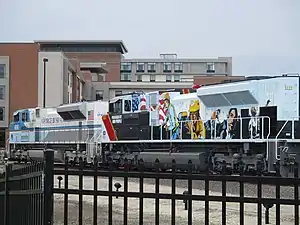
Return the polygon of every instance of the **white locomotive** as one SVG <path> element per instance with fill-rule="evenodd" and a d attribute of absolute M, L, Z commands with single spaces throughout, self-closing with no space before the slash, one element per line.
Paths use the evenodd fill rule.
<path fill-rule="evenodd" d="M 152 93 L 133 93 L 113 98 L 108 102 L 98 101 L 69 104 L 49 109 L 36 108 L 20 110 L 14 113 L 14 120 L 10 126 L 10 149 L 11 155 L 17 155 L 28 156 L 28 152 L 47 147 L 72 155 L 71 159 L 76 160 L 76 156 L 84 156 L 88 164 L 92 162 L 94 157 L 99 157 L 100 162 L 106 162 L 112 160 L 116 166 L 121 166 L 126 157 L 134 166 L 142 159 L 151 169 L 157 157 L 161 161 L 164 169 L 169 169 L 173 158 L 179 159 L 183 169 L 190 158 L 193 162 L 195 170 L 203 172 L 208 162 L 214 172 L 226 171 L 230 173 L 235 172 L 242 168 L 247 172 L 255 172 L 262 170 L 269 173 L 275 171 L 276 161 L 280 162 L 282 175 L 287 176 L 294 161 L 300 162 L 297 144 L 300 140 L 299 123 L 299 76 L 281 76 L 279 77 L 253 78 L 240 81 L 202 86 L 195 93 L 184 94 L 177 90 L 150 92 Z"/>

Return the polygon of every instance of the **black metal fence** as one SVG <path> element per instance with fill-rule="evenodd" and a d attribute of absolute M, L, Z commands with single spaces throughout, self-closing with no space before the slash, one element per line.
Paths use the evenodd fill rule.
<path fill-rule="evenodd" d="M 156 172 L 146 172 L 143 162 L 140 163 L 139 171 L 129 171 L 129 165 L 125 159 L 125 166 L 124 171 L 114 171 L 112 165 L 110 171 L 99 171 L 97 166 L 98 162 L 95 160 L 94 165 L 94 169 L 88 170 L 84 169 L 82 158 L 78 169 L 70 169 L 66 164 L 64 169 L 54 169 L 54 175 L 58 175 L 59 187 L 53 189 L 53 193 L 64 194 L 64 224 L 68 225 L 68 195 L 79 195 L 79 200 L 78 204 L 79 208 L 78 225 L 84 224 L 83 219 L 83 196 L 93 196 L 93 224 L 97 225 L 97 196 L 106 196 L 109 198 L 108 205 L 108 224 L 113 224 L 113 197 L 124 197 L 123 221 L 125 225 L 129 224 L 128 219 L 128 198 L 139 198 L 139 224 L 143 224 L 144 199 L 155 199 L 155 220 L 153 224 L 159 225 L 160 206 L 160 199 L 167 199 L 171 200 L 171 224 L 174 225 L 176 218 L 175 206 L 176 200 L 183 200 L 185 203 L 185 208 L 188 212 L 188 225 L 192 225 L 192 202 L 197 201 L 201 201 L 205 202 L 204 225 L 210 225 L 210 202 L 221 202 L 222 220 L 222 225 L 226 224 L 227 211 L 227 203 L 239 203 L 239 210 L 240 214 L 239 225 L 245 224 L 245 203 L 257 204 L 257 224 L 261 225 L 264 218 L 265 224 L 269 224 L 269 209 L 276 206 L 276 225 L 281 223 L 280 205 L 289 205 L 294 206 L 294 224 L 299 225 L 299 205 L 300 203 L 298 189 L 300 182 L 298 176 L 298 169 L 295 165 L 295 178 L 268 177 L 264 177 L 260 174 L 256 177 L 245 176 L 241 174 L 237 176 L 209 175 L 208 173 L 201 175 L 192 173 L 193 169 L 190 161 L 188 174 L 180 174 L 176 173 L 176 162 L 173 160 L 172 173 L 161 173 L 159 169 L 159 160 L 156 161 Z M 239 182 L 240 190 L 240 197 L 228 196 L 226 192 L 226 186 L 227 182 Z M 280 195 L 280 187 L 288 184 L 294 186 L 294 199 L 282 199 Z M 268 184 L 275 185 L 276 189 L 276 194 L 275 198 L 266 198 L 262 197 L 262 184 Z M 222 188 L 222 196 L 213 196 L 209 194 L 209 181 L 217 181 L 221 182 Z M 257 196 L 253 197 L 248 197 L 244 195 L 244 184 L 249 182 L 257 184 Z M 197 195 L 192 193 L 193 188 L 191 182 L 196 180 L 201 180 L 205 182 L 204 195 Z M 149 178 L 155 179 L 155 193 L 145 193 L 143 188 L 144 179 Z M 160 193 L 160 179 L 171 179 L 171 194 L 166 194 Z M 139 192 L 128 192 L 128 178 L 139 178 Z M 187 190 L 182 194 L 176 194 L 176 180 L 187 180 L 188 185 Z M 109 186 L 107 191 L 100 191 L 98 187 L 98 177 L 108 177 Z M 87 190 L 83 188 L 83 176 L 93 177 L 94 183 L 93 190 Z M 79 185 L 78 189 L 69 189 L 68 182 L 69 180 L 68 176 L 79 176 Z M 113 178 L 124 178 L 124 187 L 119 183 L 113 184 Z M 60 183 L 64 182 L 63 188 Z"/>
<path fill-rule="evenodd" d="M 12 164 L 8 162 L 4 168 L 4 173 L 0 174 L 0 224 L 7 225 L 34 225 L 51 224 L 52 218 L 52 213 L 48 207 L 51 207 L 51 204 L 44 204 L 46 198 L 52 197 L 52 190 L 47 190 L 49 195 L 44 195 L 46 188 L 43 184 L 48 182 L 48 189 L 52 187 L 51 177 L 44 176 L 44 162 L 38 162 L 20 165 Z M 52 152 L 47 156 L 48 164 L 51 162 L 51 158 Z M 51 176 L 51 173 L 47 175 Z M 50 180 L 50 187 L 49 185 Z"/>
<path fill-rule="evenodd" d="M 99 203 L 98 196 L 108 196 L 108 217 L 101 220 L 107 219 L 107 224 L 113 224 L 114 211 L 113 198 L 123 197 L 123 221 L 125 225 L 133 223 L 128 219 L 129 211 L 129 198 L 139 198 L 139 213 L 138 224 L 144 224 L 144 199 L 155 199 L 155 217 L 153 224 L 160 224 L 160 201 L 166 199 L 171 200 L 171 208 L 170 219 L 172 225 L 176 223 L 176 206 L 179 200 L 184 201 L 184 208 L 187 212 L 188 225 L 192 225 L 193 213 L 193 203 L 199 201 L 204 202 L 204 209 L 203 220 L 205 225 L 211 224 L 210 205 L 213 201 L 221 203 L 221 224 L 226 224 L 228 218 L 227 209 L 228 203 L 239 203 L 239 225 L 245 224 L 246 203 L 257 204 L 257 225 L 269 224 L 269 211 L 272 207 L 276 209 L 275 217 L 276 225 L 281 224 L 281 205 L 287 205 L 294 206 L 294 224 L 299 225 L 299 189 L 300 183 L 297 165 L 295 167 L 295 178 L 264 177 L 260 174 L 256 177 L 244 176 L 241 172 L 240 176 L 230 176 L 203 174 L 193 174 L 193 167 L 190 161 L 187 174 L 177 173 L 175 160 L 172 162 L 172 173 L 161 173 L 159 160 L 155 162 L 156 172 L 146 172 L 144 163 L 140 161 L 138 171 L 131 171 L 129 164 L 125 159 L 124 171 L 115 171 L 112 162 L 109 171 L 99 170 L 97 160 L 94 161 L 94 168 L 85 169 L 83 161 L 80 157 L 80 164 L 78 169 L 71 168 L 67 165 L 63 168 L 54 168 L 54 151 L 45 151 L 45 163 L 36 163 L 14 170 L 10 164 L 6 165 L 6 171 L 4 175 L 0 175 L 0 224 L 49 225 L 53 225 L 53 194 L 64 194 L 64 216 L 63 220 L 64 225 L 68 225 L 69 207 L 69 195 L 78 195 L 78 224 L 83 225 L 83 208 L 84 204 L 83 196 L 93 196 L 93 203 L 92 224 L 96 225 L 100 216 L 98 211 Z M 229 196 L 226 191 L 227 182 L 239 182 L 240 196 Z M 276 196 L 272 198 L 263 198 L 262 191 L 264 183 L 274 185 L 276 189 Z M 221 195 L 210 195 L 209 186 L 210 181 L 220 181 L 222 189 Z M 246 196 L 244 192 L 244 185 L 249 182 L 257 186 L 257 195 L 252 197 Z M 293 199 L 283 199 L 280 194 L 282 186 L 292 186 L 294 193 Z M 146 178 L 155 179 L 155 193 L 144 192 L 144 183 Z M 193 193 L 193 183 L 196 179 L 204 182 L 204 194 Z M 160 181 L 167 179 L 171 180 L 171 193 L 161 193 Z M 187 190 L 180 194 L 176 192 L 176 180 L 187 180 Z M 137 178 L 139 182 L 139 191 L 129 191 L 129 178 Z M 108 177 L 108 190 L 100 190 L 98 184 L 99 177 Z M 93 177 L 93 190 L 83 188 L 84 176 Z M 69 186 L 69 176 L 79 176 L 78 189 L 74 189 Z M 119 183 L 113 183 L 113 178 L 124 178 L 123 186 Z M 54 189 L 54 176 L 58 177 L 59 186 Z"/>

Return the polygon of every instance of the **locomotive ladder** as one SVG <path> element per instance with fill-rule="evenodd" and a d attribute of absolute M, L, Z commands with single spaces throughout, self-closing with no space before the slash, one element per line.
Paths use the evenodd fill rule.
<path fill-rule="evenodd" d="M 93 160 L 95 156 L 97 156 L 102 155 L 101 148 L 100 146 L 100 150 L 98 145 L 100 141 L 101 143 L 102 134 L 102 130 L 100 127 L 99 129 L 95 129 L 94 132 L 93 136 L 86 141 L 86 145 L 87 161 L 89 163 L 93 163 Z"/>

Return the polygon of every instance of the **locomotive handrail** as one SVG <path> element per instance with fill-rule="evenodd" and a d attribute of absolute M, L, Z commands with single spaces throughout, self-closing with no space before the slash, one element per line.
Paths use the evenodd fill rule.
<path fill-rule="evenodd" d="M 93 136 L 86 142 L 87 149 L 86 147 L 87 155 L 90 158 L 88 159 L 92 159 L 94 157 L 94 153 L 96 153 L 91 151 L 94 149 L 91 149 L 91 145 L 95 143 L 96 141 L 96 149 L 95 149 L 97 153 L 98 139 L 95 138 L 98 137 L 99 137 L 101 133 L 101 128 L 97 129 L 94 128 L 94 130 L 93 128 L 94 132 Z M 99 129 L 100 131 L 99 133 L 98 134 Z M 89 131 L 91 130 L 90 128 Z"/>
<path fill-rule="evenodd" d="M 294 117 L 292 120 L 292 139 L 295 139 L 295 120 L 299 121 L 300 117 Z"/>
<path fill-rule="evenodd" d="M 87 128 L 83 130 L 87 130 L 87 136 L 85 142 L 88 142 L 89 138 L 89 129 L 88 130 Z"/>
<path fill-rule="evenodd" d="M 282 132 L 288 123 L 289 122 L 293 123 L 290 125 L 292 125 L 291 132 L 292 139 L 295 139 L 295 120 L 299 120 L 300 117 L 294 117 L 291 119 L 287 119 L 280 129 L 275 137 L 275 150 L 277 151 L 278 145 L 278 140 L 279 140 L 278 138 L 279 136 Z M 276 151 L 276 159 L 279 160 L 280 160 L 280 156 L 279 158 L 277 153 Z"/>
<path fill-rule="evenodd" d="M 275 138 L 277 141 L 278 139 L 278 137 L 286 126 L 288 122 L 292 122 L 291 126 L 292 124 L 291 133 L 292 139 L 295 139 L 295 120 L 299 120 L 300 117 L 294 117 L 290 119 L 288 119 L 286 120 L 284 124 L 283 124 L 281 128 L 278 132 Z"/>
<path fill-rule="evenodd" d="M 292 120 L 286 120 L 284 124 L 283 124 L 281 128 L 275 137 L 276 140 L 278 140 L 278 137 L 281 133 L 285 127 L 287 123 L 291 121 Z"/>
<path fill-rule="evenodd" d="M 6 152 L 8 157 L 10 157 L 10 146 L 9 142 L 10 138 L 7 138 L 6 143 Z"/>
<path fill-rule="evenodd" d="M 277 153 L 278 147 L 278 137 L 286 126 L 288 122 L 292 121 L 289 119 L 287 120 L 286 120 L 284 124 L 283 124 L 281 128 L 275 137 L 275 152 L 276 150 L 275 154 L 275 158 L 276 160 L 280 160 L 280 155 L 279 158 Z M 293 135 L 293 128 L 292 130 L 292 137 Z M 293 122 L 292 123 L 293 125 Z"/>

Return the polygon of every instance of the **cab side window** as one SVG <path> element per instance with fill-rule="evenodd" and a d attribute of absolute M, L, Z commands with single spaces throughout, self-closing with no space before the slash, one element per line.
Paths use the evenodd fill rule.
<path fill-rule="evenodd" d="M 109 112 L 114 113 L 118 113 L 118 114 L 122 113 L 122 100 L 119 100 L 113 103 L 110 103 L 109 106 Z"/>
<path fill-rule="evenodd" d="M 26 122 L 27 118 L 27 116 L 26 112 L 23 112 L 22 115 L 22 121 L 25 122 Z"/>
<path fill-rule="evenodd" d="M 36 109 L 36 118 L 39 118 L 40 116 L 40 109 Z"/>
<path fill-rule="evenodd" d="M 127 112 L 131 112 L 131 100 L 125 100 L 124 103 L 124 111 Z"/>
<path fill-rule="evenodd" d="M 14 115 L 14 122 L 19 122 L 19 112 L 18 114 Z"/>
<path fill-rule="evenodd" d="M 122 113 L 122 100 L 121 99 L 119 100 L 115 103 L 115 112 L 118 113 Z"/>

